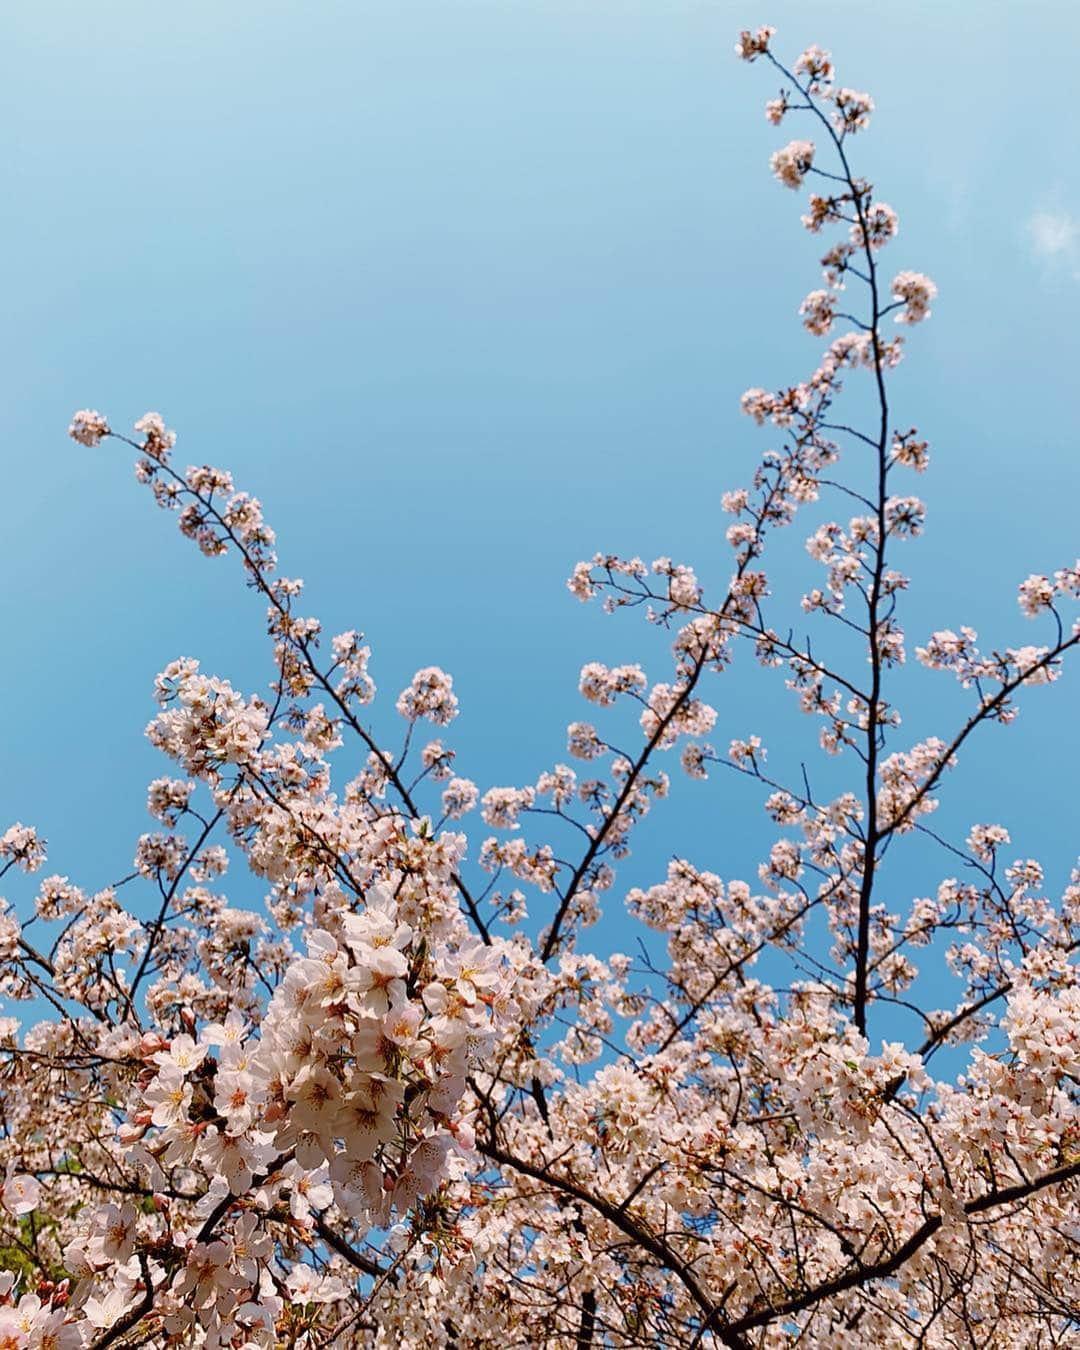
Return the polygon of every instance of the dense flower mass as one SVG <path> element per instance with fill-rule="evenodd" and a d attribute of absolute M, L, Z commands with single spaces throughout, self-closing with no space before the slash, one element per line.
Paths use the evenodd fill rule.
<path fill-rule="evenodd" d="M 794 140 L 780 150 L 776 151 L 771 158 L 771 166 L 774 174 L 783 185 L 792 189 L 798 189 L 812 166 L 816 148 L 812 142 L 804 140 Z"/>
<path fill-rule="evenodd" d="M 1071 1346 L 1080 1332 L 1080 865 L 1057 895 L 1003 823 L 976 821 L 953 838 L 934 814 L 961 774 L 968 741 L 990 722 L 1012 723 L 1031 687 L 1057 682 L 1079 637 L 1080 562 L 1019 583 L 1035 642 L 986 650 L 963 623 L 910 645 L 899 618 L 909 579 L 894 563 L 921 538 L 927 509 L 910 485 L 929 465 L 928 441 L 894 425 L 887 388 L 904 349 L 890 324 L 929 318 L 934 283 L 907 270 L 885 285 L 879 255 L 898 234 L 897 215 L 848 164 L 847 137 L 866 128 L 873 100 L 837 83 L 830 53 L 813 45 L 786 69 L 765 27 L 741 33 L 736 52 L 784 81 L 767 120 L 807 116 L 821 145 L 798 138 L 772 155 L 772 172 L 792 190 L 811 182 L 805 228 L 835 232 L 821 258 L 824 280 L 798 311 L 821 350 L 806 380 L 744 393 L 741 407 L 771 440 L 748 484 L 725 492 L 721 568 L 599 552 L 572 568 L 570 593 L 611 613 L 636 608 L 671 641 L 668 668 L 587 660 L 577 690 L 597 721 L 571 721 L 565 746 L 525 784 L 482 787 L 458 771 L 457 749 L 417 730 L 454 724 L 459 696 L 440 666 L 419 669 L 383 717 L 362 632 L 330 636 L 302 609 L 303 583 L 277 573 L 276 538 L 258 502 L 213 465 L 173 466 L 177 435 L 153 412 L 126 437 L 94 410 L 76 412 L 68 432 L 84 448 L 119 441 L 136 450 L 136 475 L 204 555 L 236 557 L 265 608 L 273 655 L 269 693 L 247 693 L 182 656 L 158 675 L 148 739 L 172 765 L 148 785 L 149 830 L 110 888 L 46 874 L 46 841 L 21 821 L 0 832 L 0 874 L 25 895 L 0 902 L 1 1350 L 439 1348 L 549 1346 L 559 1350 L 896 1346 L 935 1350 Z M 674 765 L 703 793 L 721 768 L 761 799 L 770 839 L 746 877 L 722 873 L 729 820 L 639 885 L 622 868 L 638 833 L 663 819 Z M 962 722 L 911 737 L 894 700 L 910 649 L 913 669 L 952 672 L 968 700 Z M 716 683 L 736 660 L 813 721 L 810 743 L 750 730 L 747 706 Z M 806 517 L 807 590 L 787 597 L 766 559 L 774 533 Z M 622 905 L 627 952 L 605 950 L 590 926 Z M 852 381 L 852 412 L 835 407 Z"/>
<path fill-rule="evenodd" d="M 896 300 L 903 303 L 905 309 L 897 317 L 897 322 L 910 323 L 919 322 L 931 316 L 930 304 L 937 295 L 937 288 L 931 280 L 922 274 L 914 272 L 902 272 L 892 281 L 891 291 Z"/>
<path fill-rule="evenodd" d="M 735 48 L 736 54 L 747 61 L 753 61 L 760 55 L 767 53 L 769 41 L 776 31 L 772 26 L 760 26 L 755 33 L 745 30 L 741 34 Z"/>
<path fill-rule="evenodd" d="M 90 448 L 96 446 L 110 431 L 106 420 L 98 411 L 88 409 L 75 412 L 69 428 L 69 435 L 80 444 Z"/>

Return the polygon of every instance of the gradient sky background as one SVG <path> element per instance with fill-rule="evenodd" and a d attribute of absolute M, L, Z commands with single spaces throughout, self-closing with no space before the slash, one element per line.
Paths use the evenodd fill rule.
<path fill-rule="evenodd" d="M 803 128 L 770 129 L 761 113 L 776 81 L 732 55 L 738 27 L 770 21 L 789 60 L 811 40 L 832 48 L 841 82 L 872 91 L 879 111 L 854 156 L 902 218 L 885 267 L 926 270 L 942 291 L 931 324 L 914 330 L 895 387 L 896 418 L 931 438 L 932 471 L 911 484 L 930 504 L 927 536 L 896 559 L 916 580 L 905 623 L 912 646 L 934 628 L 970 622 L 991 645 L 1041 640 L 1015 607 L 1016 582 L 1076 558 L 1075 310 L 1080 294 L 1080 221 L 1073 70 L 1080 10 L 1068 3 L 743 4 L 681 0 L 482 0 L 82 4 L 17 2 L 4 6 L 7 278 L 3 325 L 6 404 L 1 821 L 34 822 L 51 843 L 49 867 L 93 889 L 124 873 L 143 829 L 146 781 L 169 768 L 143 740 L 154 673 L 181 653 L 252 691 L 269 679 L 261 608 L 230 561 L 206 562 L 134 482 L 123 447 L 84 451 L 64 436 L 73 409 L 97 406 L 122 428 L 153 407 L 179 430 L 178 461 L 222 463 L 261 498 L 280 539 L 284 574 L 306 578 L 309 608 L 333 631 L 359 626 L 375 646 L 376 724 L 396 730 L 391 700 L 416 667 L 435 662 L 453 673 L 464 711 L 447 738 L 479 785 L 528 782 L 565 754 L 565 724 L 588 714 L 575 689 L 582 662 L 645 659 L 654 678 L 666 678 L 665 644 L 635 615 L 608 619 L 564 590 L 571 564 L 598 549 L 688 560 L 715 589 L 731 571 L 718 496 L 747 479 L 769 438 L 738 413 L 738 395 L 752 383 L 775 387 L 811 371 L 820 342 L 801 331 L 794 310 L 819 280 L 820 243 L 799 228 L 800 200 L 770 179 L 768 153 Z M 1052 691 L 1034 690 L 1016 727 L 987 729 L 950 782 L 941 823 L 1000 820 L 1012 829 L 1016 854 L 1042 856 L 1059 886 L 1077 850 L 1077 672 Z M 726 777 L 684 786 L 640 835 L 625 881 L 657 881 L 675 851 L 726 876 L 751 875 L 769 836 L 749 785 Z M 779 685 L 750 668 L 708 691 L 722 711 L 715 741 L 760 731 L 778 769 L 812 754 L 818 727 L 777 714 Z M 905 738 L 952 731 L 964 705 L 950 678 L 908 669 Z M 890 872 L 897 904 L 956 870 L 942 861 Z M 794 596 L 813 583 L 798 529 L 778 578 Z M 232 902 L 258 907 L 260 885 L 237 878 Z M 600 943 L 624 946 L 616 917 Z"/>

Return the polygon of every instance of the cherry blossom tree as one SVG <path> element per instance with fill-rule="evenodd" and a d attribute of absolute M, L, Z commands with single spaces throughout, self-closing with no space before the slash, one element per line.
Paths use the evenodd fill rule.
<path fill-rule="evenodd" d="M 1061 895 L 1049 896 L 1038 861 L 1012 858 L 1006 827 L 977 821 L 957 840 L 928 824 L 940 796 L 962 790 L 962 752 L 988 723 L 1011 723 L 1029 686 L 1054 683 L 1079 636 L 1080 563 L 1020 584 L 1020 611 L 1038 624 L 1036 642 L 985 652 L 970 627 L 932 633 L 912 654 L 930 672 L 952 673 L 967 692 L 967 719 L 913 745 L 905 737 L 893 689 L 909 648 L 899 619 L 909 581 L 895 564 L 921 532 L 926 511 L 910 484 L 928 468 L 928 444 L 889 403 L 907 329 L 929 317 L 936 287 L 922 274 L 882 267 L 898 218 L 853 163 L 852 147 L 874 110 L 870 96 L 836 83 L 829 53 L 814 46 L 783 66 L 768 27 L 742 33 L 736 51 L 781 82 L 765 116 L 801 133 L 771 157 L 780 184 L 809 194 L 804 227 L 827 236 L 823 284 L 801 303 L 802 324 L 828 344 L 805 381 L 745 393 L 742 408 L 772 435 L 751 483 L 723 495 L 731 563 L 708 589 L 687 563 L 599 554 L 573 569 L 571 593 L 610 612 L 633 608 L 671 635 L 671 668 L 655 683 L 640 665 L 584 664 L 579 689 L 597 719 L 572 723 L 565 753 L 531 785 L 482 789 L 460 772 L 448 731 L 458 709 L 451 677 L 432 665 L 396 697 L 397 736 L 375 729 L 369 648 L 356 630 L 328 638 L 302 607 L 302 584 L 278 574 L 274 531 L 225 469 L 174 464 L 175 434 L 152 412 L 125 436 L 94 410 L 75 413 L 69 434 L 91 454 L 123 442 L 137 451 L 136 475 L 206 556 L 236 559 L 265 609 L 274 658 L 266 693 L 244 693 L 184 656 L 161 671 L 148 736 L 172 767 L 148 787 L 153 830 L 137 840 L 132 876 L 104 889 L 48 874 L 0 916 L 3 998 L 28 1004 L 32 1022 L 2 1021 L 0 1347 L 104 1350 L 107 1345 L 454 1347 L 1064 1346 L 1080 1344 L 1080 870 Z M 776 836 L 752 879 L 725 876 L 715 840 L 644 887 L 620 891 L 619 866 L 677 771 L 703 781 L 723 768 L 753 782 Z M 815 723 L 824 769 L 785 778 L 758 734 L 717 746 L 725 669 L 754 661 Z M 762 562 L 771 539 L 810 514 L 810 586 L 796 607 L 774 594 Z M 589 950 L 602 903 L 667 942 L 664 961 Z M 44 872 L 45 843 L 20 822 L 0 834 L 0 874 Z M 905 849 L 938 848 L 942 880 L 929 895 L 905 892 Z M 260 910 L 227 899 L 229 865 L 267 896 Z M 944 1008 L 927 1006 L 927 969 L 952 993 Z"/>

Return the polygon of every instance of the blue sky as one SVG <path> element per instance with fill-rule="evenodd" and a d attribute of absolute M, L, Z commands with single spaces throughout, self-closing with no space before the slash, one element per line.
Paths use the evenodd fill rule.
<path fill-rule="evenodd" d="M 565 724 L 587 714 L 575 688 L 582 662 L 640 660 L 664 679 L 664 645 L 637 619 L 579 606 L 563 587 L 572 563 L 598 549 L 688 560 L 715 588 L 730 571 L 719 494 L 747 479 L 768 439 L 737 411 L 747 385 L 779 386 L 813 369 L 818 342 L 801 331 L 794 311 L 819 280 L 819 244 L 798 227 L 799 201 L 769 178 L 768 153 L 785 139 L 761 115 L 776 81 L 732 55 L 737 29 L 769 20 L 789 58 L 812 40 L 832 48 L 842 82 L 873 92 L 879 112 L 854 155 L 902 220 L 888 263 L 929 272 L 942 291 L 931 324 L 914 332 L 896 384 L 896 418 L 931 438 L 928 534 L 899 559 L 916 581 L 905 624 L 911 640 L 966 621 L 997 644 L 1039 640 L 1014 606 L 1017 581 L 1074 560 L 1080 462 L 1067 392 L 1075 381 L 1075 312 L 1080 276 L 1072 72 L 1080 12 L 1066 3 L 755 4 L 555 0 L 148 5 L 122 0 L 102 6 L 19 0 L 5 9 L 7 155 L 6 449 L 2 819 L 35 823 L 51 843 L 49 868 L 93 888 L 123 874 L 143 829 L 146 781 L 168 767 L 143 740 L 154 673 L 181 653 L 252 691 L 269 679 L 261 609 L 230 564 L 203 561 L 132 480 L 128 455 L 77 448 L 63 434 L 74 408 L 99 407 L 121 426 L 154 407 L 180 432 L 179 461 L 221 463 L 261 499 L 280 537 L 284 573 L 306 578 L 309 606 L 332 632 L 359 626 L 373 642 L 383 728 L 395 726 L 391 700 L 416 667 L 435 662 L 453 673 L 464 711 L 448 739 L 480 786 L 525 782 L 565 755 Z M 942 821 L 1002 820 L 1021 854 L 1043 857 L 1060 883 L 1077 849 L 1075 766 L 1080 748 L 1074 678 L 1034 694 L 1015 728 L 985 733 L 951 783 Z M 769 836 L 745 784 L 723 778 L 681 790 L 642 835 L 626 880 L 656 881 L 673 851 L 728 876 L 750 874 Z M 777 691 L 751 669 L 710 690 L 721 712 L 716 741 L 760 731 L 779 766 L 810 754 L 816 730 L 777 715 Z M 947 677 L 905 671 L 910 736 L 951 730 L 963 705 Z M 799 532 L 779 571 L 791 594 L 810 584 Z M 898 905 L 952 869 L 894 871 Z M 259 904 L 258 883 L 236 879 L 233 902 Z M 1037 90 L 1025 72 L 1038 34 Z"/>

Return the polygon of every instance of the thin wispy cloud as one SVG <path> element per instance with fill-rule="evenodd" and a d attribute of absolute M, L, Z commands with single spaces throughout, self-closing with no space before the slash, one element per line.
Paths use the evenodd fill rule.
<path fill-rule="evenodd" d="M 1063 270 L 1071 274 L 1073 279 L 1080 280 L 1080 217 L 1067 210 L 1042 210 L 1034 213 L 1027 222 L 1028 234 L 1033 254 L 1036 260 L 1055 271 Z"/>

